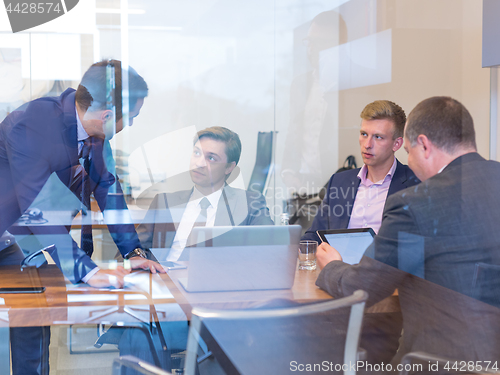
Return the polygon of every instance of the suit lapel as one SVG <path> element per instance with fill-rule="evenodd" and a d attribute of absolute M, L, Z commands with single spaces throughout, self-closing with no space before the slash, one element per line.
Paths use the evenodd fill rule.
<path fill-rule="evenodd" d="M 217 207 L 216 218 L 215 216 L 214 226 L 231 226 L 231 221 L 229 217 L 229 212 L 235 212 L 235 207 L 236 203 L 233 198 L 233 194 L 231 190 L 228 186 L 225 186 L 219 200 Z M 228 204 L 227 206 L 224 197 L 225 193 L 227 200 Z"/>
<path fill-rule="evenodd" d="M 390 184 L 388 192 L 388 196 L 401 190 L 405 188 L 406 188 L 407 177 L 405 168 L 403 168 L 403 165 L 396 159 L 397 164 L 395 172 Z"/>
<path fill-rule="evenodd" d="M 340 186 L 339 197 L 338 203 L 335 205 L 343 208 L 341 209 L 349 210 L 349 212 L 343 212 L 339 215 L 335 215 L 336 212 L 332 212 L 332 213 L 329 217 L 329 229 L 344 229 L 348 227 L 354 203 L 360 183 L 360 178 L 359 180 L 358 175 L 360 168 L 357 168 L 357 173 L 353 175 L 348 182 L 350 185 L 342 183 Z M 352 190 L 355 194 L 350 194 Z"/>
<path fill-rule="evenodd" d="M 187 204 L 192 193 L 194 189 L 186 190 L 171 194 L 164 194 L 165 204 L 171 215 L 171 217 L 176 229 L 177 230 L 180 223 Z"/>
<path fill-rule="evenodd" d="M 63 127 L 62 132 L 63 140 L 68 160 L 68 168 L 58 173 L 59 177 L 65 180 L 66 185 L 69 186 L 73 185 L 75 176 L 76 175 L 74 167 L 79 165 L 78 156 L 77 125 L 75 102 L 75 92 L 71 92 L 68 96 L 63 97 L 62 103 L 63 109 Z"/>
<path fill-rule="evenodd" d="M 345 201 L 343 207 L 345 207 L 347 211 L 350 207 L 350 211 L 345 215 L 340 216 L 339 221 L 339 226 L 335 226 L 334 229 L 341 228 L 347 228 L 349 224 L 350 219 L 352 212 L 353 207 L 359 186 L 361 181 L 357 176 L 357 174 L 356 174 L 352 184 L 352 188 L 356 192 L 353 198 L 352 194 L 347 195 L 350 197 Z"/>
<path fill-rule="evenodd" d="M 218 203 L 214 226 L 228 226 L 246 224 L 246 220 L 248 216 L 248 204 L 245 190 L 235 189 L 226 184 L 223 191 L 223 192 Z M 227 200 L 227 205 L 224 196 L 226 196 Z"/>

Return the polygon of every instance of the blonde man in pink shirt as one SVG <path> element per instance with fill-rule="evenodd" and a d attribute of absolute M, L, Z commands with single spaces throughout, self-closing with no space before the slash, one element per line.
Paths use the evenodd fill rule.
<path fill-rule="evenodd" d="M 406 115 L 401 107 L 389 100 L 378 100 L 367 105 L 360 114 L 361 122 L 359 137 L 360 150 L 364 165 L 360 168 L 334 174 L 330 179 L 325 197 L 320 210 L 316 216 L 311 227 L 302 238 L 321 242 L 315 231 L 327 229 L 372 228 L 376 233 L 380 227 L 386 199 L 390 195 L 420 182 L 408 166 L 401 164 L 393 154 L 402 147 Z M 399 345 L 398 341 L 402 327 L 402 317 L 400 313 L 376 313 L 365 316 L 360 346 L 367 350 L 368 355 L 367 360 L 371 363 L 387 363 L 395 354 Z"/>
<path fill-rule="evenodd" d="M 354 228 L 372 228 L 376 233 L 381 225 L 383 210 L 387 197 L 396 192 L 419 183 L 419 181 L 409 167 L 400 163 L 393 154 L 403 146 L 403 137 L 406 115 L 402 108 L 393 102 L 386 100 L 378 100 L 367 105 L 360 114 L 362 120 L 360 129 L 359 140 L 361 154 L 364 164 L 361 168 L 346 171 L 334 174 L 330 179 L 325 197 L 321 207 L 311 226 L 305 234 L 302 239 L 314 240 L 321 242 L 316 233 L 317 230 Z"/>

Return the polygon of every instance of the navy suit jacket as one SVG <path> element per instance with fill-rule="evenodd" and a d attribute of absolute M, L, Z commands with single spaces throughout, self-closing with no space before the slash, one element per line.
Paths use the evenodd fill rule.
<path fill-rule="evenodd" d="M 15 223 L 35 199 L 52 173 L 56 173 L 59 178 L 80 200 L 84 171 L 79 162 L 78 154 L 77 123 L 75 105 L 75 90 L 67 89 L 61 96 L 41 98 L 25 104 L 10 114 L 0 125 L 0 233 L 2 233 Z M 119 184 L 114 176 L 107 171 L 102 152 L 104 141 L 92 138 L 91 164 L 89 172 L 91 189 L 102 211 L 111 208 L 126 208 Z M 58 248 L 58 255 L 61 269 L 72 282 L 78 282 L 97 265 L 71 240 L 71 249 Z M 108 225 L 110 232 L 121 253 L 124 255 L 141 245 L 133 225 Z M 118 199 L 108 203 L 108 189 L 116 182 Z"/>
<path fill-rule="evenodd" d="M 349 170 L 334 174 L 329 181 L 326 194 L 319 211 L 315 217 L 312 225 L 306 232 L 301 240 L 313 240 L 321 242 L 316 232 L 317 230 L 338 229 L 346 229 L 348 226 L 353 206 L 360 182 L 360 180 L 357 176 L 361 168 Z M 404 165 L 397 161 L 397 166 L 388 191 L 388 196 L 408 187 L 418 184 L 420 182 L 408 166 Z"/>

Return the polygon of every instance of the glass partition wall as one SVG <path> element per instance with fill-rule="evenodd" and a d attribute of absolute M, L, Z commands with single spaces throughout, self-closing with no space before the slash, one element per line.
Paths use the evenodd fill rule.
<path fill-rule="evenodd" d="M 1 118 L 22 103 L 41 96 L 58 94 L 68 87 L 75 87 L 90 64 L 103 59 L 118 59 L 136 69 L 148 82 L 149 94 L 133 126 L 113 138 L 112 144 L 125 192 L 132 203 L 152 195 L 147 190 L 157 183 L 172 177 L 169 191 L 179 190 L 182 178 L 172 179 L 188 170 L 192 139 L 196 131 L 212 126 L 224 126 L 238 133 L 242 142 L 239 174 L 232 185 L 248 189 L 256 159 L 258 132 L 276 132 L 266 195 L 273 219 L 278 220 L 293 192 L 316 194 L 349 155 L 355 155 L 358 166 L 362 164 L 357 141 L 361 109 L 372 100 L 387 99 L 396 102 L 408 113 L 421 99 L 436 95 L 449 95 L 463 102 L 475 118 L 479 153 L 488 157 L 489 137 L 489 69 L 481 69 L 481 8 L 476 2 L 447 0 L 410 2 L 393 0 L 279 1 L 269 2 L 189 1 L 185 2 L 124 0 L 83 1 L 65 16 L 26 32 L 11 34 L 5 17 L 1 41 L 3 79 L 1 109 Z M 407 159 L 402 148 L 396 155 L 403 163 Z"/>
<path fill-rule="evenodd" d="M 490 70 L 481 68 L 482 6 L 478 0 L 253 0 L 83 0 L 63 17 L 24 32 L 11 33 L 6 15 L 0 15 L 0 120 L 24 103 L 39 97 L 60 95 L 67 87 L 77 88 L 84 72 L 95 62 L 105 59 L 116 59 L 136 70 L 147 82 L 149 93 L 138 116 L 110 141 L 114 169 L 119 177 L 128 206 L 140 222 L 157 193 L 191 190 L 190 162 L 196 133 L 208 127 L 221 126 L 238 133 L 242 146 L 241 157 L 228 182 L 232 187 L 251 190 L 261 181 L 266 181 L 263 191 L 272 220 L 279 225 L 281 213 L 294 209 L 288 201 L 298 195 L 313 199 L 350 154 L 355 156 L 358 167 L 363 164 L 359 149 L 360 112 L 368 103 L 381 99 L 393 100 L 408 113 L 422 100 L 432 96 L 451 96 L 464 104 L 474 119 L 478 152 L 485 158 L 489 157 Z M 79 200 L 67 192 L 56 176 L 51 176 L 31 207 L 46 212 L 82 208 Z M 115 258 L 118 251 L 105 227 L 94 232 L 95 259 L 105 261 Z M 35 251 L 51 241 L 40 236 L 18 236 L 18 241 L 25 252 Z M 268 146 L 258 142 L 259 132 L 273 132 L 273 141 Z M 395 155 L 403 164 L 408 161 L 402 147 Z M 262 166 L 257 159 L 268 152 L 272 157 Z M 77 228 L 70 232 L 77 243 L 81 231 Z M 311 216 L 301 222 L 305 229 Z"/>

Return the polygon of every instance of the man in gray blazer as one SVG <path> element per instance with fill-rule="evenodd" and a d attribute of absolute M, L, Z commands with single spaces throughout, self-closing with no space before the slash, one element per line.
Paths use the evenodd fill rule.
<path fill-rule="evenodd" d="M 171 248 L 167 258 L 173 261 L 178 260 L 186 246 L 194 245 L 196 241 L 191 234 L 194 226 L 204 226 L 273 225 L 264 197 L 258 193 L 230 187 L 225 181 L 233 171 L 239 161 L 241 152 L 241 143 L 238 135 L 229 129 L 222 127 L 211 127 L 198 132 L 194 142 L 190 165 L 190 174 L 194 185 L 193 189 L 170 193 L 157 194 L 152 202 L 143 222 L 137 229 L 142 246 L 149 248 Z"/>
<path fill-rule="evenodd" d="M 146 248 L 168 248 L 167 261 L 186 260 L 188 247 L 195 244 L 191 237 L 191 232 L 194 226 L 203 226 L 274 225 L 263 196 L 257 193 L 231 187 L 225 182 L 240 160 L 241 144 L 239 137 L 235 132 L 223 127 L 211 127 L 198 132 L 194 140 L 193 151 L 190 163 L 190 173 L 194 188 L 173 193 L 164 193 L 156 195 L 150 206 L 143 222 L 137 229 L 141 243 Z M 187 343 L 188 326 L 186 321 L 179 320 L 161 323 L 169 351 L 159 351 L 163 368 L 170 370 L 172 365 L 170 356 L 171 352 L 185 350 Z M 119 336 L 120 355 L 133 355 L 152 363 L 152 356 L 144 335 L 139 331 L 114 327 L 115 335 Z M 202 205 L 205 199 L 208 206 Z"/>
<path fill-rule="evenodd" d="M 483 159 L 476 151 L 475 132 L 471 115 L 461 103 L 449 97 L 433 97 L 420 102 L 408 117 L 405 133 L 405 148 L 408 153 L 408 164 L 423 183 L 392 195 L 387 199 L 380 231 L 358 265 L 344 264 L 339 253 L 326 243 L 320 245 L 317 252 L 318 264 L 322 270 L 316 284 L 335 297 L 347 296 L 357 289 L 369 291 L 369 305 L 389 296 L 398 288 L 403 320 L 403 338 L 399 351 L 393 361 L 398 362 L 407 352 L 422 351 L 460 361 L 497 361 L 500 344 L 500 337 L 497 333 L 500 326 L 499 298 L 491 297 L 500 274 L 500 232 L 497 227 L 500 220 L 500 163 Z"/>

